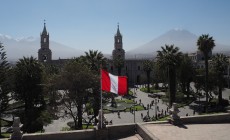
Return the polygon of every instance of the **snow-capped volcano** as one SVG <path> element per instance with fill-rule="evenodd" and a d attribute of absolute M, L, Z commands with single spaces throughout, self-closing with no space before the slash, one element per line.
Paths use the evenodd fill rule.
<path fill-rule="evenodd" d="M 149 54 L 156 55 L 158 50 L 161 50 L 161 46 L 165 46 L 165 44 L 170 45 L 174 44 L 172 45 L 179 47 L 181 52 L 185 53 L 189 53 L 197 51 L 198 48 L 196 44 L 197 42 L 198 36 L 186 30 L 182 29 L 175 29 L 171 30 L 147 43 L 139 47 L 129 51 L 127 51 L 128 56 L 129 55 L 134 54 L 138 55 L 139 54 Z M 215 42 L 216 46 L 215 46 L 213 51 L 216 52 L 223 52 L 230 51 L 230 44 L 229 46 L 225 45 L 222 45 Z"/>

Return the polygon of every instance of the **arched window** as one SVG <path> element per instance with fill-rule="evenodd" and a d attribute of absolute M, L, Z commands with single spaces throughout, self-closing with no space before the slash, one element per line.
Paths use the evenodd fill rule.
<path fill-rule="evenodd" d="M 138 70 L 140 70 L 140 66 L 138 66 Z"/>

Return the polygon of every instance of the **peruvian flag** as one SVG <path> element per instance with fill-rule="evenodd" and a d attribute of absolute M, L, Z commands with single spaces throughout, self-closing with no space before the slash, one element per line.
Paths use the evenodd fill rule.
<path fill-rule="evenodd" d="M 111 74 L 104 70 L 101 70 L 101 84 L 102 84 L 101 86 L 103 91 L 111 92 L 119 95 L 123 95 L 127 94 L 127 77 L 125 76 L 116 76 Z"/>

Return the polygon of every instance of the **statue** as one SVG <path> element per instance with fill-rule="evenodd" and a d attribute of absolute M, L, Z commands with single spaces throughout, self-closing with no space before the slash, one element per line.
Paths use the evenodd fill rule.
<path fill-rule="evenodd" d="M 10 135 L 10 140 L 21 140 L 22 136 L 22 134 L 20 130 L 21 126 L 22 128 L 22 123 L 20 126 L 20 118 L 19 117 L 15 117 L 14 120 L 12 127 L 13 127 L 13 132 L 11 136 Z"/>
<path fill-rule="evenodd" d="M 181 124 L 181 120 L 179 116 L 178 115 L 179 111 L 180 112 L 176 105 L 178 104 L 174 103 L 173 104 L 171 109 L 169 109 L 170 114 L 171 113 L 169 121 L 171 121 L 169 122 L 175 125 L 177 125 Z"/>

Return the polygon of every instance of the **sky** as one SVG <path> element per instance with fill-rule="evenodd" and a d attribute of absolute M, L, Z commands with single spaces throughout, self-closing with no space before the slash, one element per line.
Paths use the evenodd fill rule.
<path fill-rule="evenodd" d="M 39 38 L 43 28 L 44 18 L 46 21 L 46 26 L 50 36 L 50 40 L 55 41 L 74 48 L 86 51 L 90 49 L 102 51 L 104 53 L 111 53 L 114 48 L 114 36 L 117 30 L 117 24 L 119 23 L 120 30 L 123 37 L 123 48 L 128 51 L 145 44 L 172 29 L 185 29 L 193 33 L 198 36 L 202 34 L 208 34 L 213 37 L 216 42 L 226 45 L 230 45 L 230 0 L 0 0 L 1 10 L 0 15 L 1 19 L 0 26 L 0 34 L 8 35 L 14 38 L 31 37 Z"/>

